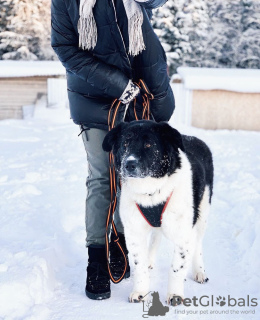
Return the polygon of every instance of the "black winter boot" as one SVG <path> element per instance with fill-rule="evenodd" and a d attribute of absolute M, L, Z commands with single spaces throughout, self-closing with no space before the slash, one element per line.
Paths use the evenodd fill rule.
<path fill-rule="evenodd" d="M 125 265 L 125 261 L 121 251 L 118 246 L 114 241 L 116 237 L 113 231 L 111 232 L 110 253 L 110 267 L 112 274 L 115 278 L 119 278 L 122 274 L 124 270 Z M 123 248 L 127 256 L 128 252 L 126 245 L 125 238 L 123 233 L 118 233 L 119 239 L 119 241 Z M 127 267 L 125 275 L 125 279 L 130 277 L 130 268 L 128 258 L 126 255 L 127 259 Z"/>
<path fill-rule="evenodd" d="M 106 257 L 105 245 L 101 246 L 90 245 L 88 248 L 88 255 L 87 278 L 85 291 L 88 298 L 96 300 L 108 299 L 111 295 L 110 286 L 110 277 L 108 271 Z"/>

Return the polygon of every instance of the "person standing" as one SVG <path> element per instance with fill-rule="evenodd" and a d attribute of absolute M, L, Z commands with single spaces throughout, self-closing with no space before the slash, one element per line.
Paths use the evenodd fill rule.
<path fill-rule="evenodd" d="M 150 21 L 152 10 L 164 4 L 166 0 L 52 0 L 51 15 L 51 44 L 59 59 L 66 69 L 68 95 L 72 120 L 80 127 L 87 156 L 89 172 L 87 179 L 86 220 L 86 245 L 88 249 L 88 255 L 87 278 L 85 291 L 87 296 L 92 299 L 105 299 L 111 297 L 110 280 L 107 267 L 105 247 L 106 219 L 110 202 L 109 163 L 108 154 L 102 150 L 102 142 L 108 131 L 108 113 L 114 98 L 122 101 L 118 115 L 120 119 L 125 117 L 125 121 L 131 121 L 135 119 L 133 113 L 133 101 L 136 97 L 137 104 L 136 109 L 139 114 L 142 109 L 139 87 L 135 84 L 141 78 L 146 84 L 154 97 L 150 105 L 150 110 L 155 121 L 168 121 L 173 113 L 175 106 L 173 93 L 169 84 L 166 56 L 162 46 L 152 27 Z M 113 273 L 121 275 L 124 268 L 124 262 L 114 243 L 115 237 L 112 231 L 111 238 L 110 266 Z M 114 219 L 118 232 L 120 241 L 126 251 L 123 226 L 120 219 L 117 206 Z M 130 276 L 130 269 L 128 264 L 126 277 Z"/>

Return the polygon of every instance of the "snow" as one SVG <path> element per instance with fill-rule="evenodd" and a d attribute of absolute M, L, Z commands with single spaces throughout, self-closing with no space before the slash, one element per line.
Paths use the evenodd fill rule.
<path fill-rule="evenodd" d="M 186 89 L 199 90 L 226 90 L 239 92 L 254 93 L 260 93 L 260 70 L 252 69 L 242 69 L 208 68 L 200 68 L 182 67 L 177 68 L 178 73 L 182 78 Z"/>
<path fill-rule="evenodd" d="M 0 78 L 9 77 L 20 77 L 43 76 L 62 76 L 66 75 L 66 72 L 60 61 L 22 61 L 4 60 L 0 61 Z"/>
<path fill-rule="evenodd" d="M 132 287 L 132 279 L 125 280 L 117 285 L 112 284 L 112 298 L 102 301 L 92 301 L 85 297 L 84 290 L 87 261 L 87 251 L 85 247 L 84 206 L 86 192 L 85 181 L 87 174 L 86 157 L 81 137 L 78 137 L 79 129 L 69 118 L 69 110 L 64 108 L 42 110 L 35 113 L 35 118 L 26 120 L 4 120 L 0 122 L 0 205 L 1 209 L 0 222 L 0 319 L 8 320 L 15 319 L 31 320 L 62 319 L 140 319 L 143 314 L 143 304 L 129 304 L 127 299 Z M 247 296 L 259 298 L 260 288 L 259 268 L 260 226 L 259 206 L 260 194 L 260 170 L 259 155 L 260 133 L 240 131 L 209 131 L 183 126 L 178 128 L 181 132 L 202 138 L 211 148 L 214 156 L 215 174 L 215 182 L 212 208 L 204 242 L 204 251 L 206 271 L 210 281 L 203 285 L 194 282 L 189 276 L 185 284 L 186 297 L 209 295 L 242 298 Z M 259 307 L 222 307 L 216 306 L 208 308 L 202 307 L 171 307 L 164 319 L 259 319 Z M 167 279 L 170 257 L 168 242 L 164 238 L 159 252 L 156 266 L 151 275 L 151 290 L 159 292 L 161 301 L 165 306 Z M 178 313 L 179 312 L 237 310 L 239 314 L 220 315 L 198 314 L 188 315 Z M 246 315 L 240 314 L 242 310 L 256 313 Z"/>

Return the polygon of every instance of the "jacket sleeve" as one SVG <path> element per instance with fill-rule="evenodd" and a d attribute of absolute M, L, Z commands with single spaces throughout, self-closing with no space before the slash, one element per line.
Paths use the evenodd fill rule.
<path fill-rule="evenodd" d="M 156 122 L 165 121 L 169 121 L 174 111 L 175 107 L 175 101 L 173 93 L 170 85 L 168 85 L 168 87 L 165 92 L 162 93 L 154 96 L 154 100 L 151 100 L 151 112 Z"/>
<path fill-rule="evenodd" d="M 164 5 L 168 0 L 136 0 L 134 1 L 141 5 L 146 9 L 154 9 Z"/>
<path fill-rule="evenodd" d="M 91 52 L 82 50 L 78 46 L 78 34 L 74 29 L 65 4 L 64 0 L 52 0 L 51 13 L 51 45 L 66 70 L 73 73 L 90 84 L 92 86 L 104 93 L 104 97 L 116 98 L 120 97 L 128 84 L 129 80 L 121 71 L 113 66 L 104 63 L 94 57 Z"/>

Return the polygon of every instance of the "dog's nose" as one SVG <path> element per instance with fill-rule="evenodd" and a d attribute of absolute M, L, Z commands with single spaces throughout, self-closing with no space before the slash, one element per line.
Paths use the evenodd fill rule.
<path fill-rule="evenodd" d="M 134 172 L 136 170 L 138 162 L 135 158 L 134 160 L 127 160 L 125 165 L 125 169 L 130 173 Z"/>

